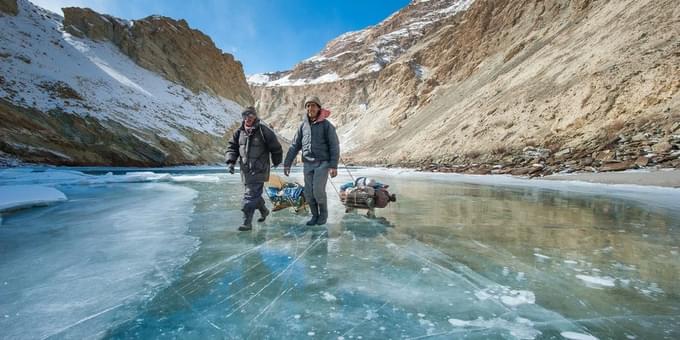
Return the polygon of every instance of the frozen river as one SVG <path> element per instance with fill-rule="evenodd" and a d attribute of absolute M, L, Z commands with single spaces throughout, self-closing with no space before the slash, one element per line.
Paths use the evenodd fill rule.
<path fill-rule="evenodd" d="M 0 170 L 0 195 L 9 195 L 16 189 L 55 188 L 67 198 L 53 204 L 4 212 L 0 223 L 0 339 L 124 338 L 389 339 L 680 339 L 680 189 L 622 186 L 512 179 L 507 177 L 425 174 L 398 170 L 356 169 L 354 175 L 369 175 L 391 186 L 399 201 L 377 212 L 378 219 L 345 213 L 332 186 L 328 186 L 330 217 L 327 226 L 304 227 L 305 218 L 288 211 L 274 212 L 265 223 L 256 223 L 253 232 L 239 232 L 241 187 L 239 175 L 228 175 L 220 168 L 159 169 L 135 173 L 129 169 L 25 170 Z M 334 185 L 350 180 L 346 171 L 342 170 Z M 295 171 L 291 178 L 301 180 L 301 174 Z"/>

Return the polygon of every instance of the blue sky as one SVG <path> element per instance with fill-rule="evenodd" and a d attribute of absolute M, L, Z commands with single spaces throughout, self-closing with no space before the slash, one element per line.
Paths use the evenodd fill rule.
<path fill-rule="evenodd" d="M 100 12 L 126 19 L 139 19 L 153 14 L 157 14 L 179 19 L 186 19 L 191 27 L 198 29 L 210 36 L 219 48 L 234 55 L 243 63 L 246 74 L 290 69 L 298 62 L 315 54 L 323 48 L 328 41 L 347 31 L 358 30 L 378 23 L 396 11 L 408 4 L 409 0 L 226 0 L 204 0 L 198 1 L 176 0 L 29 0 L 40 6 L 61 14 L 60 8 L 69 6 L 88 7 Z"/>

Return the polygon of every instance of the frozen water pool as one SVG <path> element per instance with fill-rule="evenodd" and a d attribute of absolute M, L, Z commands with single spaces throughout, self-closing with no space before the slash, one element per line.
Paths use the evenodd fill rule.
<path fill-rule="evenodd" d="M 14 169 L 0 171 L 0 186 L 20 185 L 56 188 L 68 198 L 50 205 L 3 212 L 0 224 L 0 337 L 16 339 L 65 338 L 198 338 L 449 339 L 665 339 L 680 339 L 680 190 L 671 189 L 520 180 L 506 177 L 421 174 L 400 170 L 354 169 L 354 175 L 369 175 L 391 185 L 399 200 L 370 219 L 358 214 L 345 214 L 332 186 L 328 186 L 331 214 L 327 226 L 305 227 L 306 218 L 287 211 L 273 213 L 265 223 L 256 223 L 253 232 L 239 232 L 241 187 L 238 175 L 228 175 L 220 168 L 185 168 L 148 170 L 84 168 L 75 170 Z M 334 185 L 350 180 L 343 170 Z M 301 180 L 299 172 L 291 177 Z"/>

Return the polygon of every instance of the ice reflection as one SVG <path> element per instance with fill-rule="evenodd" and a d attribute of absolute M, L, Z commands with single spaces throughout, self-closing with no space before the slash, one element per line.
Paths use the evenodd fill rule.
<path fill-rule="evenodd" d="M 642 189 L 622 193 L 617 188 L 577 190 L 566 183 L 561 191 L 533 185 L 480 185 L 465 177 L 465 181 L 437 180 L 381 174 L 400 199 L 371 218 L 355 213 L 345 214 L 339 202 L 330 201 L 330 222 L 326 226 L 306 227 L 306 217 L 279 211 L 249 233 L 237 233 L 241 188 L 237 177 L 219 176 L 216 180 L 147 187 L 144 198 L 151 201 L 151 189 L 192 188 L 193 209 L 175 210 L 189 225 L 184 237 L 201 241 L 195 251 L 174 271 L 141 272 L 135 275 L 154 278 L 157 289 L 140 299 L 120 300 L 126 313 L 110 315 L 94 307 L 78 319 L 78 327 L 66 329 L 44 311 L 43 328 L 55 328 L 61 337 L 285 339 L 292 338 L 355 339 L 463 338 L 557 339 L 593 336 L 599 338 L 675 339 L 680 337 L 680 248 L 680 204 L 658 200 L 674 193 Z M 102 231 L 76 221 L 103 221 L 124 211 L 131 236 L 157 238 L 167 229 L 144 227 L 138 221 L 147 214 L 140 208 L 131 211 L 124 203 L 140 190 L 137 184 L 117 184 L 115 190 L 63 187 L 68 196 L 97 200 L 98 206 L 68 204 L 23 212 L 4 219 L 2 232 L 5 258 L 12 259 L 11 265 L 0 263 L 2 273 L 46 272 L 50 263 L 37 261 L 41 254 L 19 250 L 18 240 L 38 240 L 46 251 L 73 252 L 54 243 L 66 234 L 74 244 L 85 244 L 102 236 Z M 96 249 L 98 267 L 107 268 L 144 251 L 144 247 L 124 248 L 128 257 L 101 246 Z M 10 293 L 0 293 L 3 310 L 20 302 L 38 308 L 41 302 L 30 299 L 30 288 L 13 287 Z M 9 316 L 3 326 L 16 334 L 29 327 L 28 319 Z M 71 285 L 90 282 L 78 277 L 78 268 L 73 267 Z M 73 233 L 74 226 L 89 233 L 86 240 Z M 54 232 L 42 233 L 39 226 L 57 226 Z M 50 280 L 34 280 L 21 285 L 31 287 Z M 157 265 L 161 268 L 174 257 L 164 256 Z M 104 333 L 88 333 L 88 329 L 98 329 L 108 324 Z M 117 299 L 115 290 L 105 300 Z M 181 204 L 187 204 L 192 196 L 185 196 Z M 112 210 L 104 202 L 117 202 Z M 25 269 L 26 262 L 33 265 L 31 272 Z"/>

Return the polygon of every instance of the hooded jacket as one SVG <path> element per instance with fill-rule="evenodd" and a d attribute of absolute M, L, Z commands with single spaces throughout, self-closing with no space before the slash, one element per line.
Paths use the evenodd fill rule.
<path fill-rule="evenodd" d="M 287 153 L 284 165 L 286 167 L 290 167 L 298 153 L 302 150 L 302 156 L 303 162 L 325 161 L 329 162 L 329 168 L 337 168 L 339 160 L 340 150 L 338 137 L 335 128 L 330 121 L 326 120 L 328 113 L 320 112 L 316 121 L 311 122 L 305 113 L 303 121 L 298 130 Z"/>
<path fill-rule="evenodd" d="M 270 153 L 273 166 L 278 166 L 282 160 L 282 148 L 275 134 L 270 128 L 263 124 L 257 119 L 253 125 L 252 131 L 249 136 L 243 123 L 239 129 L 235 131 L 228 145 L 226 157 L 228 163 L 235 163 L 239 159 L 241 177 L 244 184 L 249 184 L 266 182 L 269 178 L 270 172 Z"/>

